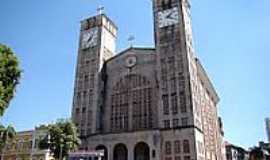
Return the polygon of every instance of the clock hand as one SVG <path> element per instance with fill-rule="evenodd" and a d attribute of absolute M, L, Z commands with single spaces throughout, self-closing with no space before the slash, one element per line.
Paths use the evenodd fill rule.
<path fill-rule="evenodd" d="M 92 40 L 93 36 L 94 35 L 90 35 L 89 39 L 86 41 L 89 42 Z"/>
<path fill-rule="evenodd" d="M 171 16 L 172 16 L 173 12 L 170 12 L 166 17 L 166 18 L 173 19 Z"/>

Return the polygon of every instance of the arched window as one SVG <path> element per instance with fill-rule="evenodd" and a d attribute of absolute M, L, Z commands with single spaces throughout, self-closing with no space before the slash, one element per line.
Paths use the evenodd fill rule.
<path fill-rule="evenodd" d="M 128 130 L 129 126 L 129 119 L 132 118 L 132 130 L 151 128 L 153 127 L 152 102 L 153 98 L 152 97 L 153 94 L 150 82 L 144 76 L 132 74 L 133 75 L 128 75 L 120 79 L 113 88 L 113 92 L 111 96 L 111 105 L 112 109 L 111 116 L 111 131 L 124 131 Z M 128 113 L 132 112 L 132 117 L 129 117 Z M 129 109 L 132 108 L 130 112 Z"/>

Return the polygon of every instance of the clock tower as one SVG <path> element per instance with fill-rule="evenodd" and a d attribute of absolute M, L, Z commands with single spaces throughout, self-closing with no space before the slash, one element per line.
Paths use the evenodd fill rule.
<path fill-rule="evenodd" d="M 155 38 L 155 43 L 157 51 L 157 61 L 158 69 L 160 102 L 159 115 L 159 126 L 173 130 L 170 132 L 174 132 L 174 126 L 180 124 L 180 128 L 181 133 L 175 137 L 187 139 L 190 143 L 190 151 L 192 156 L 191 159 L 202 159 L 204 156 L 203 152 L 198 152 L 198 144 L 204 146 L 204 137 L 202 127 L 202 119 L 199 113 L 201 112 L 196 106 L 195 96 L 196 98 L 196 84 L 198 79 L 197 74 L 196 59 L 194 53 L 192 35 L 190 9 L 190 4 L 189 0 L 154 0 L 153 4 L 154 14 Z M 165 141 L 173 141 L 170 136 L 166 136 Z M 177 122 L 179 118 L 180 122 Z"/>
<path fill-rule="evenodd" d="M 81 137 L 84 137 L 88 135 L 93 134 L 99 133 L 102 129 L 102 125 L 101 120 L 102 114 L 101 110 L 102 110 L 104 106 L 103 102 L 104 84 L 104 77 L 102 77 L 103 67 L 105 61 L 112 57 L 115 53 L 115 43 L 116 39 L 117 29 L 113 22 L 109 18 L 103 14 L 101 14 L 96 16 L 86 19 L 81 22 L 81 27 L 79 45 L 76 74 L 76 75 L 73 104 L 72 115 L 73 120 L 76 124 L 79 130 Z"/>
<path fill-rule="evenodd" d="M 192 67 L 196 65 L 194 55 L 192 43 L 192 37 L 190 21 L 190 5 L 188 0 L 154 0 L 155 34 L 155 41 L 157 52 L 157 62 L 159 66 L 160 90 L 162 107 L 161 111 L 164 119 L 174 116 L 181 115 L 189 116 L 188 123 L 193 125 L 192 118 L 192 106 L 191 83 L 191 78 L 196 75 L 191 74 Z M 177 105 L 180 105 L 180 111 L 178 109 Z"/>

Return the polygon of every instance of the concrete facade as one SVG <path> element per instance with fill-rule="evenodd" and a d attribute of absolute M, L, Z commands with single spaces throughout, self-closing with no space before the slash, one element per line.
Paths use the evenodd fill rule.
<path fill-rule="evenodd" d="M 217 109 L 219 98 L 215 90 L 198 58 L 196 58 L 193 46 L 190 11 L 190 3 L 186 0 L 154 0 L 153 5 L 155 36 L 155 48 L 142 48 L 132 47 L 117 54 L 115 52 L 115 41 L 117 33 L 117 27 L 106 15 L 102 14 L 81 21 L 81 33 L 79 45 L 72 114 L 73 120 L 78 127 L 83 142 L 80 149 L 85 150 L 105 149 L 105 159 L 114 160 L 217 160 L 223 159 L 222 152 L 222 136 Z M 168 21 L 161 25 L 162 14 L 166 14 L 165 19 L 171 15 L 177 17 L 175 22 Z M 94 34 L 97 29 L 97 35 Z"/>

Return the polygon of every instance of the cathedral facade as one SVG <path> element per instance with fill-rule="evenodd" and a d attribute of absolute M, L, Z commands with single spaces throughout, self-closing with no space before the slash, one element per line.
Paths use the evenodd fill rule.
<path fill-rule="evenodd" d="M 195 53 L 193 46 L 190 11 L 190 4 L 188 0 L 153 0 L 154 27 L 155 33 L 155 48 L 141 48 L 131 47 L 117 54 L 115 52 L 115 44 L 117 33 L 117 27 L 106 15 L 102 14 L 81 21 L 81 30 L 78 55 L 72 114 L 73 121 L 78 127 L 82 141 L 80 149 L 89 150 L 102 149 L 105 153 L 105 159 L 112 160 L 222 160 L 222 140 L 221 123 L 218 118 L 217 105 L 220 99 Z"/>

